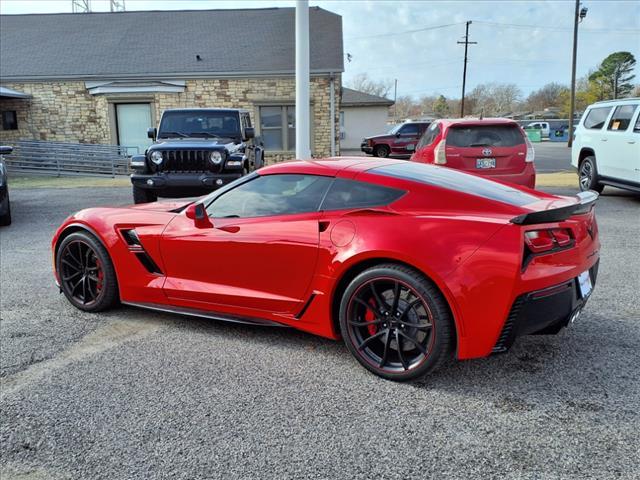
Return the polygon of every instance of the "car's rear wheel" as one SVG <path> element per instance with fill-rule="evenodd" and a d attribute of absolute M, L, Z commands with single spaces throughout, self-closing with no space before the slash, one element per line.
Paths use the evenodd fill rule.
<path fill-rule="evenodd" d="M 393 264 L 383 264 L 368 269 L 360 274 L 349 284 L 342 297 L 339 313 L 341 333 L 349 350 L 364 367 L 383 378 L 399 381 L 411 380 L 431 372 L 447 359 L 451 358 L 453 328 L 451 315 L 446 301 L 437 287 L 420 273 L 405 266 Z"/>
<path fill-rule="evenodd" d="M 56 260 L 56 266 L 62 290 L 68 300 L 76 307 L 84 311 L 95 312 L 107 309 L 115 304 L 118 299 L 118 288 L 116 274 L 111 260 L 104 246 L 92 235 L 87 232 L 74 232 L 63 239 L 57 251 Z"/>
<path fill-rule="evenodd" d="M 597 181 L 597 177 L 598 179 L 595 157 L 593 156 L 587 156 L 582 161 L 579 168 L 579 186 L 581 191 L 593 190 L 599 193 L 603 191 L 604 186 Z"/>
<path fill-rule="evenodd" d="M 133 196 L 135 204 L 148 203 L 155 202 L 158 198 L 157 194 L 153 191 L 139 187 L 133 186 Z"/>
<path fill-rule="evenodd" d="M 378 145 L 373 149 L 374 156 L 384 158 L 388 157 L 390 153 L 390 149 L 388 146 L 384 145 Z"/>

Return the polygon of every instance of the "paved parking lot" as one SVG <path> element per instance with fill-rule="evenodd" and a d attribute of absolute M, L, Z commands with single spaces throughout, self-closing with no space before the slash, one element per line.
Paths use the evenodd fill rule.
<path fill-rule="evenodd" d="M 16 189 L 12 193 L 14 225 L 0 230 L 0 471 L 2 479 L 299 478 L 512 478 L 535 479 L 636 478 L 640 467 L 638 440 L 640 393 L 637 356 L 640 349 L 640 234 L 638 227 L 640 197 L 607 188 L 597 207 L 603 248 L 598 285 L 583 315 L 572 328 L 556 336 L 522 338 L 507 355 L 452 364 L 419 383 L 399 384 L 379 379 L 361 368 L 341 344 L 290 330 L 235 325 L 149 312 L 123 307 L 98 316 L 74 310 L 55 287 L 51 273 L 50 240 L 55 227 L 71 212 L 85 206 L 126 204 L 131 200 L 129 188 L 57 189 Z"/>

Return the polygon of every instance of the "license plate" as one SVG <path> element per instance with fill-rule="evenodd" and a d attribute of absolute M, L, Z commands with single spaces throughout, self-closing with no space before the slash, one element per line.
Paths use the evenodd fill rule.
<path fill-rule="evenodd" d="M 476 168 L 481 169 L 495 168 L 496 166 L 496 159 L 494 158 L 483 158 L 481 159 L 477 159 L 476 162 Z"/>
<path fill-rule="evenodd" d="M 581 296 L 583 299 L 589 296 L 593 288 L 591 280 L 589 271 L 585 271 L 578 276 L 578 280 Z"/>

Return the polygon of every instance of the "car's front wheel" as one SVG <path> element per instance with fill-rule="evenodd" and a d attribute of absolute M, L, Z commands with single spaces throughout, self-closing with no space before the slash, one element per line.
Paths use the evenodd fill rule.
<path fill-rule="evenodd" d="M 345 291 L 340 304 L 339 317 L 341 333 L 348 349 L 365 368 L 384 378 L 399 381 L 411 380 L 433 371 L 444 361 L 451 358 L 453 327 L 451 315 L 446 301 L 437 287 L 420 273 L 408 267 L 394 264 L 383 264 L 366 270 L 353 279 Z"/>
<path fill-rule="evenodd" d="M 597 179 L 597 171 L 595 157 L 593 156 L 587 156 L 581 163 L 579 169 L 579 186 L 581 191 L 592 190 L 601 193 L 604 187 L 604 186 L 599 183 Z"/>
<path fill-rule="evenodd" d="M 388 157 L 390 154 L 390 149 L 388 146 L 384 145 L 378 145 L 373 149 L 374 156 L 384 158 Z"/>
<path fill-rule="evenodd" d="M 133 186 L 133 196 L 135 204 L 147 203 L 156 202 L 158 198 L 157 194 L 153 191 L 139 187 Z"/>
<path fill-rule="evenodd" d="M 0 226 L 6 226 L 10 225 L 12 220 L 11 215 L 11 210 L 10 201 L 7 192 L 6 203 L 6 212 L 2 215 L 0 215 Z"/>
<path fill-rule="evenodd" d="M 104 310 L 114 305 L 118 299 L 118 289 L 117 280 L 113 264 L 105 247 L 90 233 L 81 231 L 72 233 L 63 239 L 57 250 L 56 257 L 56 268 L 62 290 L 67 299 L 77 308 L 85 311 L 94 312 Z"/>

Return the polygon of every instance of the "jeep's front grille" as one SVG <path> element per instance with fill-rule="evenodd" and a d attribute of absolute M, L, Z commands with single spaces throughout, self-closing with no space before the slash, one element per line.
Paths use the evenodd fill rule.
<path fill-rule="evenodd" d="M 212 164 L 208 160 L 210 152 L 203 150 L 169 150 L 162 151 L 163 161 L 161 165 L 156 167 L 156 171 L 161 172 L 193 172 L 216 171 L 220 168 Z"/>

